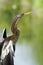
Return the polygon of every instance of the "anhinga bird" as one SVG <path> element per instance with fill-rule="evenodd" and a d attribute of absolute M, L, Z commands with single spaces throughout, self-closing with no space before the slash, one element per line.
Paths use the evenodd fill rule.
<path fill-rule="evenodd" d="M 0 58 L 2 60 L 2 65 L 14 65 L 14 62 L 13 62 L 13 56 L 11 52 L 12 50 L 11 50 L 8 52 L 8 50 L 7 51 L 5 49 L 6 49 L 7 46 L 8 44 L 12 44 L 10 45 L 12 47 L 13 46 L 13 51 L 15 52 L 15 45 L 19 37 L 20 32 L 19 29 L 17 28 L 17 24 L 19 19 L 24 15 L 30 14 L 31 12 L 28 12 L 28 13 L 22 13 L 22 14 L 18 14 L 18 15 L 17 14 L 12 24 L 12 26 L 11 26 L 11 30 L 13 34 L 10 36 L 7 37 L 7 34 L 6 34 L 6 29 L 4 30 L 3 38 L 5 39 L 0 43 Z M 5 52 L 6 54 L 3 55 L 3 51 L 5 50 Z M 8 47 L 9 48 L 9 47 Z M 4 56 L 5 55 L 5 56 Z M 7 56 L 6 55 L 7 55 Z M 5 56 L 6 56 L 6 57 Z"/>

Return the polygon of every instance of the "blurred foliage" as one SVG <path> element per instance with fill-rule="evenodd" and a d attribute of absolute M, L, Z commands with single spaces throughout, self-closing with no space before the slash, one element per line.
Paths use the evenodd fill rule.
<path fill-rule="evenodd" d="M 36 48 L 37 49 L 36 53 L 37 51 L 36 55 L 39 62 L 39 65 L 43 65 L 43 0 L 0 0 L 0 29 L 2 32 L 3 28 L 7 28 L 8 33 L 11 32 L 10 29 L 10 27 L 14 17 L 16 17 L 14 16 L 23 12 L 30 11 L 32 11 L 32 14 L 30 14 L 21 18 L 20 22 L 18 24 L 19 29 L 20 27 L 21 32 L 19 40 L 21 40 L 19 41 L 25 40 L 32 43 Z"/>

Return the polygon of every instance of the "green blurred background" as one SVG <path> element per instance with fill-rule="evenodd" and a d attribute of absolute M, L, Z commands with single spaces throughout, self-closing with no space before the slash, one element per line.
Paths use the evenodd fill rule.
<path fill-rule="evenodd" d="M 27 15 L 21 18 L 21 19 L 18 24 L 18 28 L 19 27 L 21 31 L 20 36 L 18 41 L 21 45 L 21 43 L 23 40 L 26 41 L 26 45 L 30 44 L 33 45 L 34 48 L 36 48 L 35 55 L 36 55 L 36 59 L 39 64 L 39 65 L 43 65 L 43 0 L 0 0 L 0 32 L 2 32 L 3 28 L 6 28 L 7 30 L 7 32 L 10 36 L 11 32 L 10 28 L 14 17 L 18 14 L 23 13 L 21 12 L 26 12 L 30 11 L 33 13 L 28 15 Z"/>

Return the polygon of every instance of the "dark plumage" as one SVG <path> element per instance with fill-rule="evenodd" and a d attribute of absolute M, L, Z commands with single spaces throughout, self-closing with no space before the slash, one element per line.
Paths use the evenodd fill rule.
<path fill-rule="evenodd" d="M 17 15 L 14 20 L 11 27 L 11 30 L 13 34 L 12 35 L 7 37 L 6 33 L 6 29 L 5 28 L 3 36 L 4 40 L 0 43 L 0 55 L 1 57 L 2 48 L 3 50 L 3 46 L 6 42 L 6 47 L 8 45 L 10 40 L 12 41 L 14 51 L 15 53 L 15 45 L 19 37 L 20 32 L 18 28 L 17 29 L 17 24 L 18 20 L 25 14 L 19 14 L 21 15 Z M 9 53 L 4 59 L 2 62 L 2 65 L 14 65 L 13 57 L 12 52 L 9 52 Z M 5 47 L 5 46 L 4 45 L 4 47 Z"/>
<path fill-rule="evenodd" d="M 4 39 L 7 38 L 6 29 L 6 27 L 3 34 L 3 37 Z"/>

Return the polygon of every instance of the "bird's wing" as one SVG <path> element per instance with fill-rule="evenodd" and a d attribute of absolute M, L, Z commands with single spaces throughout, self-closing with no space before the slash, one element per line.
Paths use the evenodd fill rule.
<path fill-rule="evenodd" d="M 4 28 L 2 34 L 1 32 L 0 41 L 0 54 L 1 56 L 1 51 L 4 43 L 3 42 L 6 37 L 7 39 L 6 28 Z"/>
<path fill-rule="evenodd" d="M 3 45 L 1 57 L 1 59 L 4 59 L 9 53 L 9 52 L 13 53 L 14 52 L 13 48 L 12 41 L 9 41 L 9 43 L 6 47 Z M 5 48 L 4 49 L 4 47 L 5 47 Z"/>
<path fill-rule="evenodd" d="M 7 38 L 6 27 L 3 32 L 3 37 L 4 39 Z"/>
<path fill-rule="evenodd" d="M 6 28 L 4 28 L 0 36 L 0 43 L 3 42 L 4 39 L 7 38 Z"/>

